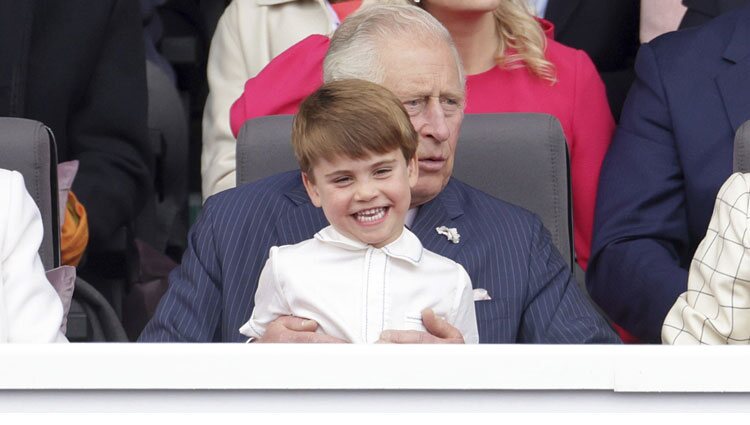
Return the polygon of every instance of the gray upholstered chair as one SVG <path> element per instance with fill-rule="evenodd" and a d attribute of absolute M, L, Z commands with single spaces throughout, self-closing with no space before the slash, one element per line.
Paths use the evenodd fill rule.
<path fill-rule="evenodd" d="M 42 244 L 39 251 L 45 269 L 50 269 L 60 265 L 59 236 L 59 223 L 57 185 L 57 155 L 50 130 L 42 124 L 36 121 L 25 119 L 0 117 L 0 168 L 18 171 L 23 175 L 27 190 L 37 204 L 42 216 L 44 230 Z"/>
<path fill-rule="evenodd" d="M 560 125 L 556 118 L 545 114 L 507 113 L 503 114 L 467 114 L 464 119 L 455 158 L 454 175 L 459 179 L 493 196 L 521 206 L 537 214 L 550 232 L 554 243 L 569 265 L 573 265 L 572 221 L 568 154 L 566 141 Z M 237 184 L 255 181 L 273 174 L 298 168 L 290 143 L 292 115 L 262 117 L 248 121 L 242 128 L 238 137 L 237 152 Z"/>
<path fill-rule="evenodd" d="M 0 168 L 18 171 L 23 175 L 26 187 L 40 210 L 44 229 L 43 239 L 39 251 L 45 269 L 49 270 L 60 266 L 60 232 L 57 178 L 57 154 L 52 132 L 40 122 L 21 118 L 0 117 Z M 68 319 L 66 336 L 72 341 L 127 341 L 127 337 L 112 307 L 98 291 L 83 279 L 77 278 Z"/>
<path fill-rule="evenodd" d="M 733 166 L 733 172 L 741 172 L 745 173 L 750 172 L 750 119 L 740 126 L 736 133 L 734 141 Z"/>

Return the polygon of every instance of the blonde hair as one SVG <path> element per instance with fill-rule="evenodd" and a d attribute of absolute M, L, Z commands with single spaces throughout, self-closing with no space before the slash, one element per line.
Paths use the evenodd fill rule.
<path fill-rule="evenodd" d="M 543 28 L 536 20 L 527 0 L 504 0 L 493 12 L 496 22 L 497 31 L 500 42 L 495 61 L 499 67 L 506 69 L 516 69 L 525 67 L 534 75 L 548 81 L 553 85 L 556 81 L 555 65 L 546 59 L 545 52 L 547 41 Z M 423 3 L 416 3 L 412 0 L 364 0 L 362 5 L 381 4 L 409 4 L 424 7 Z"/>
<path fill-rule="evenodd" d="M 541 25 L 537 22 L 528 5 L 527 0 L 504 0 L 493 13 L 496 19 L 498 32 L 500 39 L 499 47 L 495 60 L 500 68 L 513 69 L 525 67 L 533 74 L 554 84 L 556 80 L 555 65 L 546 59 L 545 52 L 547 40 Z"/>

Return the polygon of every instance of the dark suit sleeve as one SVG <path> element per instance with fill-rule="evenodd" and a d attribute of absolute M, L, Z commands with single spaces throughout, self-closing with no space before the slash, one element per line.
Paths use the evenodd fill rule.
<path fill-rule="evenodd" d="M 531 343 L 619 343 L 619 338 L 586 297 L 576 282 L 570 270 L 551 241 L 548 231 L 537 221 L 534 231 L 529 267 L 529 288 L 526 298 L 526 304 L 519 331 L 518 342 Z"/>
<path fill-rule="evenodd" d="M 145 60 L 138 6 L 136 2 L 125 0 L 118 0 L 113 2 L 107 23 L 89 23 L 101 27 L 102 41 L 81 102 L 71 113 L 69 120 L 69 141 L 73 157 L 80 160 L 80 168 L 73 189 L 80 200 L 87 209 L 92 245 L 104 244 L 118 228 L 133 220 L 151 194 L 151 177 L 152 155 L 147 137 L 147 92 L 145 74 Z"/>
<path fill-rule="evenodd" d="M 219 321 L 222 316 L 221 305 L 222 284 L 221 270 L 216 250 L 214 226 L 214 208 L 213 199 L 208 199 L 201 216 L 191 229 L 188 239 L 188 245 L 180 265 L 169 275 L 169 288 L 162 298 L 154 315 L 140 336 L 138 341 L 145 342 L 212 342 L 219 333 Z"/>
<path fill-rule="evenodd" d="M 620 125 L 603 164 L 598 191 L 592 259 L 589 264 L 587 284 L 593 298 L 615 322 L 644 341 L 658 342 L 661 325 L 667 312 L 677 297 L 686 288 L 687 272 L 678 258 L 688 258 L 689 234 L 685 205 L 686 201 L 683 173 L 676 147 L 669 107 L 669 100 L 665 93 L 656 53 L 648 43 L 641 48 L 636 63 L 636 80 L 627 99 Z"/>

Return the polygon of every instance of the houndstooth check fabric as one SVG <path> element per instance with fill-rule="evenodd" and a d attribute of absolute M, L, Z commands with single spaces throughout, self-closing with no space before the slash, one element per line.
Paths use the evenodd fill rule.
<path fill-rule="evenodd" d="M 690 268 L 687 291 L 679 296 L 676 302 L 667 315 L 662 328 L 662 341 L 666 344 L 748 344 L 750 340 L 750 231 L 750 174 L 734 173 L 724 184 L 719 191 L 707 233 L 695 252 Z"/>

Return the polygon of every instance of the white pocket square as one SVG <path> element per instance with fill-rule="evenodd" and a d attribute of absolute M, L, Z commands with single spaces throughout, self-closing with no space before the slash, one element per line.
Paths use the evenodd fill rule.
<path fill-rule="evenodd" d="M 489 294 L 487 290 L 482 288 L 477 288 L 473 289 L 473 300 L 476 301 L 481 301 L 490 300 L 492 299 Z"/>

